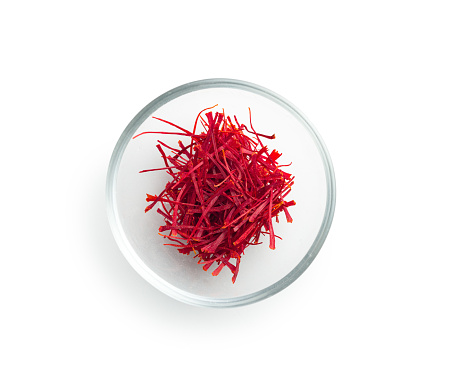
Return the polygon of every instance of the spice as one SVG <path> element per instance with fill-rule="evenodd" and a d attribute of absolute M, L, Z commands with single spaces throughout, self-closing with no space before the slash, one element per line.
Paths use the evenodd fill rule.
<path fill-rule="evenodd" d="M 163 159 L 165 167 L 142 170 L 141 172 L 164 170 L 172 177 L 159 195 L 147 195 L 146 201 L 151 203 L 145 208 L 145 213 L 160 203 L 157 212 L 165 219 L 165 224 L 159 228 L 160 235 L 170 240 L 169 246 L 176 247 L 181 254 L 190 254 L 192 251 L 205 271 L 215 264 L 212 275 L 217 276 L 225 266 L 233 273 L 232 282 L 236 281 L 242 256 L 247 246 L 260 244 L 260 234 L 269 234 L 269 247 L 275 250 L 275 238 L 281 238 L 274 234 L 272 218 L 279 222 L 279 213 L 284 212 L 287 222 L 293 222 L 287 207 L 295 205 L 294 200 L 286 201 L 286 197 L 290 192 L 295 177 L 281 169 L 288 165 L 279 165 L 277 161 L 282 154 L 275 150 L 270 152 L 261 139 L 274 139 L 275 135 L 268 136 L 255 131 L 251 119 L 251 110 L 249 110 L 249 128 L 234 117 L 226 116 L 224 112 L 210 112 L 215 106 L 201 111 L 198 115 L 191 131 L 163 119 L 152 117 L 176 128 L 179 132 L 143 132 L 133 138 L 149 133 L 185 136 L 190 139 L 189 143 L 178 142 L 179 149 L 171 147 L 159 140 L 156 146 Z M 198 123 L 204 128 L 203 132 L 197 133 Z M 173 155 L 166 155 L 169 150 Z"/>

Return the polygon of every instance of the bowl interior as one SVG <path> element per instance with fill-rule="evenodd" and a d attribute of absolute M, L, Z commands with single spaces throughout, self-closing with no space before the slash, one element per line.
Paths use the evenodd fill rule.
<path fill-rule="evenodd" d="M 241 296 L 250 295 L 274 285 L 291 272 L 308 254 L 321 228 L 326 211 L 328 186 L 322 152 L 317 146 L 317 141 L 306 121 L 294 114 L 287 108 L 261 94 L 246 89 L 211 87 L 183 94 L 167 102 L 163 101 L 153 107 L 153 112 L 148 116 L 144 116 L 130 125 L 128 134 L 121 137 L 122 149 L 115 174 L 113 209 L 116 223 L 126 257 L 144 278 L 178 294 L 216 300 L 232 300 Z M 275 234 L 283 238 L 276 240 L 276 250 L 269 249 L 269 236 L 262 237 L 263 244 L 248 247 L 242 258 L 239 274 L 235 283 L 231 282 L 232 273 L 226 267 L 216 278 L 211 274 L 213 267 L 206 273 L 192 256 L 180 254 L 174 247 L 163 245 L 168 242 L 158 234 L 158 227 L 164 224 L 163 218 L 153 209 L 145 214 L 144 209 L 148 204 L 145 200 L 146 194 L 159 194 L 171 177 L 164 171 L 139 173 L 140 170 L 165 166 L 156 146 L 158 139 L 175 148 L 182 137 L 174 135 L 146 134 L 131 140 L 134 135 L 146 131 L 165 131 L 178 132 L 175 128 L 153 118 L 153 116 L 167 120 L 191 131 L 199 110 L 219 104 L 214 110 L 224 110 L 227 115 L 236 115 L 240 122 L 249 126 L 249 107 L 251 108 L 252 122 L 256 131 L 270 135 L 275 133 L 276 139 L 263 141 L 270 150 L 276 149 L 283 154 L 278 161 L 282 164 L 293 163 L 285 170 L 295 176 L 295 183 L 289 196 L 298 204 L 289 209 L 294 223 L 287 223 L 284 215 L 280 214 L 280 223 L 273 222 Z"/>

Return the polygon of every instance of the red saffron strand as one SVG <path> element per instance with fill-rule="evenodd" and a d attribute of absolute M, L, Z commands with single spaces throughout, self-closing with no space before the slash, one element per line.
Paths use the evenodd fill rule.
<path fill-rule="evenodd" d="M 226 267 L 231 271 L 234 284 L 240 269 L 241 258 L 247 246 L 262 244 L 259 240 L 261 235 L 269 234 L 269 249 L 275 249 L 275 238 L 282 239 L 274 233 L 273 218 L 279 223 L 279 213 L 284 212 L 287 222 L 291 223 L 293 219 L 287 208 L 295 205 L 294 200 L 284 201 L 293 184 L 294 176 L 279 169 L 290 165 L 279 165 L 277 161 L 281 155 L 277 150 L 268 151 L 267 147 L 263 145 L 262 138 L 274 139 L 275 135 L 270 136 L 258 133 L 253 127 L 251 113 L 249 108 L 249 129 L 234 116 L 235 124 L 223 111 L 212 113 L 215 106 L 202 109 L 195 119 L 192 132 L 166 120 L 156 117 L 152 118 L 178 129 L 179 132 L 162 132 L 150 131 L 137 134 L 133 138 L 146 134 L 165 134 L 191 137 L 190 145 L 185 145 L 179 140 L 179 149 L 170 146 L 158 140 L 157 148 L 164 162 L 165 167 L 142 170 L 140 173 L 166 170 L 171 178 L 162 192 L 156 195 L 147 194 L 146 201 L 152 203 L 145 208 L 145 212 L 151 210 L 158 202 L 162 207 L 156 209 L 166 223 L 159 228 L 159 234 L 173 243 L 165 244 L 174 247 L 182 254 L 189 255 L 192 251 L 206 272 L 215 263 L 212 275 L 216 276 Z M 200 122 L 205 131 L 197 133 L 198 122 Z M 164 150 L 168 150 L 174 155 L 167 155 Z M 244 131 L 255 137 L 247 136 Z"/>

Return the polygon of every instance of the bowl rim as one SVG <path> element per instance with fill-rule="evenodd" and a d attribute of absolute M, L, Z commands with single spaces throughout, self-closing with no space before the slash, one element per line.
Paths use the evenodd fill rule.
<path fill-rule="evenodd" d="M 184 303 L 206 307 L 235 307 L 254 303 L 265 299 L 283 290 L 300 277 L 313 261 L 319 252 L 329 232 L 333 219 L 336 201 L 336 184 L 333 166 L 329 153 L 321 137 L 314 127 L 301 111 L 285 98 L 266 88 L 253 83 L 240 80 L 225 78 L 210 78 L 187 83 L 167 91 L 146 105 L 131 121 L 124 130 L 116 144 L 110 159 L 106 180 L 106 207 L 109 223 L 116 242 L 125 258 L 141 277 L 165 294 Z M 130 140 L 135 132 L 146 119 L 163 105 L 178 97 L 193 92 L 211 88 L 230 88 L 244 90 L 260 95 L 278 104 L 299 120 L 310 133 L 319 151 L 324 166 L 327 188 L 326 207 L 318 234 L 308 251 L 297 265 L 285 276 L 272 285 L 253 293 L 232 298 L 214 298 L 195 295 L 184 291 L 168 283 L 147 267 L 134 251 L 127 240 L 123 230 L 121 230 L 116 201 L 116 190 L 117 176 L 123 154 Z"/>

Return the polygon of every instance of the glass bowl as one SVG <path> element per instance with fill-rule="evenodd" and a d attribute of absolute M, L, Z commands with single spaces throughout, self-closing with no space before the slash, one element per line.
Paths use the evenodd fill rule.
<path fill-rule="evenodd" d="M 335 208 L 335 180 L 331 159 L 321 138 L 306 117 L 294 106 L 282 97 L 263 87 L 243 81 L 228 79 L 206 79 L 182 85 L 163 94 L 144 107 L 127 126 L 117 143 L 111 158 L 107 176 L 106 191 L 107 212 L 113 234 L 121 251 L 131 265 L 143 278 L 168 296 L 189 304 L 211 307 L 233 307 L 253 303 L 276 294 L 294 282 L 309 266 L 321 248 L 330 228 Z M 180 254 L 174 247 L 164 246 L 165 241 L 158 233 L 159 226 L 164 225 L 163 218 L 153 209 L 145 214 L 146 194 L 159 194 L 171 177 L 164 171 L 138 173 L 143 169 L 164 167 L 163 160 L 155 147 L 158 139 L 174 147 L 180 138 L 176 135 L 147 134 L 133 140 L 133 136 L 145 131 L 168 131 L 171 127 L 151 117 L 155 116 L 191 130 L 198 112 L 215 104 L 228 115 L 236 115 L 241 123 L 248 124 L 250 106 L 252 123 L 257 132 L 276 135 L 276 139 L 263 141 L 270 150 L 275 149 L 282 153 L 282 164 L 292 163 L 287 171 L 295 176 L 295 183 L 289 196 L 297 204 L 289 209 L 293 219 L 293 223 L 287 223 L 282 213 L 278 224 L 274 222 L 275 231 L 283 240 L 276 240 L 276 250 L 269 249 L 269 236 L 261 236 L 262 244 L 248 247 L 241 259 L 239 274 L 234 285 L 231 280 L 232 272 L 226 268 L 217 276 L 212 276 L 211 271 L 205 272 L 191 255 Z"/>

